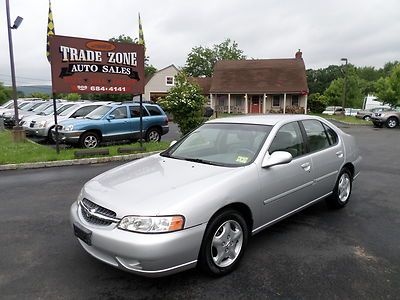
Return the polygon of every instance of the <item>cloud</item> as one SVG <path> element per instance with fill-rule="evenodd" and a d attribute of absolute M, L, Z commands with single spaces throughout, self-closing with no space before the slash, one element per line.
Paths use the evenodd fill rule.
<path fill-rule="evenodd" d="M 363 0 L 347 1 L 343 0 L 331 1 L 306 0 L 302 1 L 256 0 L 251 1 L 237 0 L 205 0 L 201 1 L 185 0 L 156 0 L 150 1 L 112 0 L 52 0 L 53 15 L 57 34 L 99 39 L 106 39 L 123 34 L 136 37 L 138 33 L 137 14 L 141 13 L 145 39 L 151 63 L 159 69 L 171 64 L 183 66 L 190 50 L 196 46 L 211 46 L 228 38 L 234 39 L 249 58 L 272 58 L 293 57 L 298 48 L 302 50 L 307 68 L 322 68 L 332 64 L 340 64 L 340 57 L 347 57 L 351 63 L 362 66 L 366 65 L 380 67 L 386 62 L 400 59 L 400 40 L 398 36 L 400 29 L 400 2 L 395 0 Z M 45 49 L 48 0 L 16 0 L 11 2 L 11 15 L 13 20 L 18 14 L 24 18 L 22 25 L 13 34 L 17 78 L 19 84 L 34 83 L 50 83 L 50 67 L 45 56 Z M 0 28 L 0 81 L 10 83 L 10 73 L 6 25 Z M 1 13 L 5 18 L 5 6 L 0 4 Z"/>

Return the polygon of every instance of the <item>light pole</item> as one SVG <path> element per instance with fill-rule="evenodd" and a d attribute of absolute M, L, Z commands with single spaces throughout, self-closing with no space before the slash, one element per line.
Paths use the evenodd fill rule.
<path fill-rule="evenodd" d="M 12 38 L 11 29 L 17 29 L 21 25 L 23 18 L 18 16 L 14 22 L 13 26 L 11 26 L 10 15 L 10 11 L 9 0 L 6 0 L 6 7 L 8 34 L 9 44 L 10 64 L 11 68 L 12 86 L 13 90 L 14 110 L 15 125 L 12 132 L 13 136 L 13 140 L 18 142 L 24 140 L 24 131 L 19 125 L 18 105 L 17 98 L 16 82 L 15 75 L 14 59 L 13 50 Z"/>
<path fill-rule="evenodd" d="M 345 73 L 344 90 L 344 94 L 342 102 L 342 114 L 345 115 L 345 107 L 347 95 L 347 85 L 348 65 L 348 59 L 346 58 L 340 58 L 342 59 L 340 60 L 345 62 Z"/>

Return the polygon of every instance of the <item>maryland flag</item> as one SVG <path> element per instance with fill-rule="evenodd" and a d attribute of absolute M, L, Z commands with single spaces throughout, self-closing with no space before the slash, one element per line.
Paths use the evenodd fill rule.
<path fill-rule="evenodd" d="M 47 34 L 47 38 L 46 55 L 48 60 L 50 63 L 50 49 L 49 36 L 54 35 L 55 35 L 55 30 L 54 25 L 52 12 L 51 7 L 51 0 L 49 0 L 49 8 L 48 17 Z"/>
<path fill-rule="evenodd" d="M 139 15 L 139 39 L 138 44 L 144 45 L 145 46 L 144 36 L 142 26 L 140 16 L 140 12 Z"/>

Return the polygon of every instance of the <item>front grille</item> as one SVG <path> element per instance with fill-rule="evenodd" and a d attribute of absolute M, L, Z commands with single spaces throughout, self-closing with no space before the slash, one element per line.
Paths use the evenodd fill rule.
<path fill-rule="evenodd" d="M 83 206 L 81 203 L 81 212 L 83 217 L 87 222 L 92 224 L 105 226 L 109 225 L 113 222 L 112 221 L 95 216 L 90 214 L 85 208 L 86 206 L 90 211 L 94 210 L 97 214 L 105 216 L 105 217 L 114 218 L 116 217 L 116 213 L 108 209 L 98 205 L 85 198 L 82 200 Z"/>

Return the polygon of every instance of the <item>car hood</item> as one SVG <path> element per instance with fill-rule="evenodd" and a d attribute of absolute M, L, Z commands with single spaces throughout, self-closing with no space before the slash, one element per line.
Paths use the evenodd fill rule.
<path fill-rule="evenodd" d="M 69 119 L 65 119 L 61 122 L 58 123 L 63 126 L 73 125 L 74 127 L 85 126 L 89 124 L 93 124 L 93 122 L 94 120 L 82 118 L 73 118 Z"/>
<path fill-rule="evenodd" d="M 106 172 L 94 178 L 85 185 L 80 197 L 84 197 L 100 205 L 116 212 L 118 217 L 129 215 L 149 215 L 172 214 L 179 214 L 191 207 L 189 201 L 198 201 L 199 194 L 204 193 L 208 190 L 217 186 L 222 187 L 223 182 L 229 180 L 230 175 L 241 171 L 244 167 L 235 168 L 221 167 L 163 157 L 158 154 L 129 163 Z"/>

